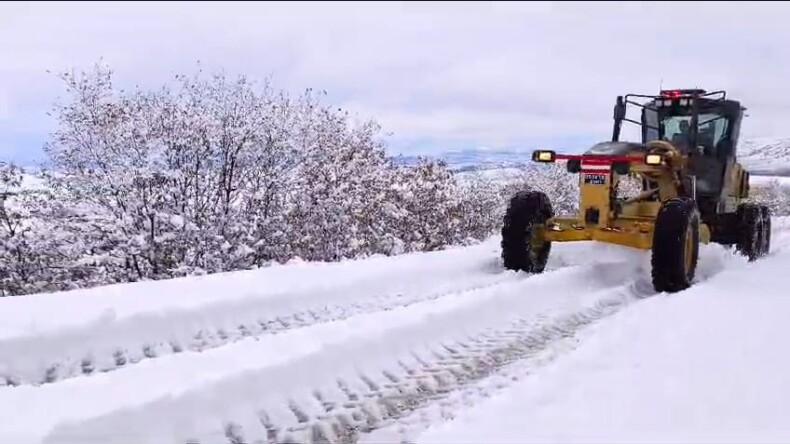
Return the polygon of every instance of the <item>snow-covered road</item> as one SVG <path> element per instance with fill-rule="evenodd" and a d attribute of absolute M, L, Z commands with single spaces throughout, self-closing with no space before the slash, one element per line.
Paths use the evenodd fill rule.
<path fill-rule="evenodd" d="M 788 318 L 790 311 L 790 249 L 786 249 L 788 234 L 784 231 L 777 249 L 769 258 L 721 273 L 674 297 L 649 298 L 588 329 L 574 353 L 539 370 L 502 392 L 456 416 L 453 420 L 434 424 L 415 441 L 422 444 L 443 443 L 607 442 L 718 443 L 785 443 L 790 441 L 790 358 L 785 351 L 790 333 Z"/>
<path fill-rule="evenodd" d="M 439 252 L 327 264 L 294 264 L 262 270 L 160 282 L 126 285 L 62 294 L 0 300 L 0 381 L 0 442 L 133 442 L 214 443 L 320 439 L 377 442 L 414 438 L 428 426 L 436 426 L 420 439 L 448 442 L 464 436 L 476 442 L 501 441 L 494 435 L 476 434 L 450 422 L 445 430 L 436 422 L 521 378 L 533 385 L 531 371 L 550 373 L 534 380 L 573 378 L 557 397 L 571 404 L 579 393 L 606 393 L 605 389 L 585 383 L 570 370 L 552 370 L 554 364 L 572 366 L 603 340 L 588 331 L 621 331 L 654 325 L 682 344 L 694 330 L 676 322 L 672 311 L 651 311 L 656 304 L 715 289 L 728 292 L 732 281 L 745 285 L 738 273 L 758 272 L 788 263 L 789 223 L 776 220 L 773 256 L 753 265 L 713 244 L 702 249 L 697 287 L 671 298 L 652 297 L 647 253 L 591 243 L 555 244 L 548 272 L 533 277 L 501 270 L 497 238 L 480 245 Z M 564 438 L 538 426 L 533 436 L 520 425 L 513 439 Z M 502 408 L 541 409 L 552 392 L 543 387 L 527 407 L 513 407 L 501 400 Z M 623 360 L 650 354 L 653 343 L 641 343 L 638 331 L 628 338 L 640 354 L 626 354 Z M 653 317 L 651 322 L 629 321 L 637 309 Z M 472 420 L 487 427 L 502 427 L 492 422 L 482 412 Z M 722 307 L 699 297 L 696 303 L 715 313 Z M 704 323 L 712 315 L 699 310 L 690 317 Z M 609 344 L 606 356 L 627 352 Z M 560 407 L 555 412 L 558 428 L 564 431 Z M 577 404 L 575 416 L 594 413 Z M 605 397 L 589 404 L 600 411 Z M 595 373 L 595 362 L 580 370 Z M 632 373 L 626 384 L 640 383 Z M 534 390 L 517 385 L 514 390 Z"/>

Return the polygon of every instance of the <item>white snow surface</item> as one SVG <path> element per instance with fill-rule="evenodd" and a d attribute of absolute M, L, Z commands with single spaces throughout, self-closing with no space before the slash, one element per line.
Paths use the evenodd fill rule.
<path fill-rule="evenodd" d="M 77 291 L 3 299 L 0 308 L 0 386 L 4 376 L 11 384 L 36 383 L 83 373 L 83 366 L 100 371 L 110 370 L 147 357 L 210 348 L 250 336 L 286 330 L 311 323 L 345 318 L 354 314 L 382 310 L 513 280 L 518 277 L 499 272 L 490 244 L 431 253 L 336 263 L 301 263 L 256 270 L 161 281 L 109 286 Z"/>
<path fill-rule="evenodd" d="M 420 436 L 418 443 L 631 442 L 724 443 L 737 442 L 788 442 L 790 438 L 790 380 L 787 376 L 790 368 L 790 357 L 783 352 L 790 329 L 787 318 L 790 308 L 790 279 L 786 275 L 790 261 L 790 249 L 780 249 L 769 258 L 720 273 L 682 293 L 671 297 L 650 298 L 591 328 L 573 353 L 541 369 L 505 391 L 461 414 L 453 420 L 435 426 Z M 787 234 L 782 232 L 782 243 L 787 242 Z"/>
<path fill-rule="evenodd" d="M 327 264 L 299 263 L 249 271 L 0 300 L 0 386 L 0 442 L 95 443 L 220 443 L 276 440 L 350 442 L 343 425 L 354 425 L 361 442 L 391 442 L 406 438 L 420 442 L 763 442 L 790 441 L 790 384 L 785 379 L 790 363 L 782 352 L 790 327 L 783 319 L 790 308 L 786 271 L 790 262 L 790 219 L 774 219 L 773 255 L 752 264 L 714 244 L 702 248 L 696 286 L 676 295 L 654 294 L 649 284 L 649 255 L 645 252 L 591 243 L 554 244 L 548 270 L 542 275 L 515 274 L 501 269 L 497 237 L 480 245 L 437 252 Z"/>

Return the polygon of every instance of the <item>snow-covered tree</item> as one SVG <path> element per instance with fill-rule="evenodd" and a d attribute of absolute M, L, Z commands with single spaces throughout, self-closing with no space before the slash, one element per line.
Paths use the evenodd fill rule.
<path fill-rule="evenodd" d="M 60 75 L 72 96 L 71 102 L 56 106 L 60 127 L 46 148 L 52 169 L 60 173 L 51 177 L 51 187 L 63 192 L 79 206 L 90 207 L 108 217 L 122 241 L 117 246 L 129 268 L 128 278 L 135 279 L 167 277 L 176 275 L 244 268 L 255 262 L 255 245 L 270 235 L 270 221 L 282 200 L 282 187 L 287 181 L 284 177 L 296 162 L 287 141 L 289 103 L 271 93 L 266 87 L 256 89 L 243 77 L 233 81 L 220 74 L 210 78 L 178 76 L 176 92 L 166 88 L 159 91 L 126 93 L 113 89 L 111 70 L 98 67 L 92 72 L 78 75 L 67 73 Z"/>
<path fill-rule="evenodd" d="M 374 122 L 367 122 L 355 127 L 349 123 L 349 115 L 339 110 L 319 107 L 310 100 L 306 100 L 300 110 L 301 118 L 297 125 L 294 141 L 299 161 L 293 170 L 293 178 L 286 193 L 288 206 L 286 213 L 290 247 L 293 254 L 307 260 L 335 260 L 376 251 L 377 238 L 383 230 L 379 216 L 387 180 L 388 163 L 382 144 L 374 138 L 379 128 Z"/>
<path fill-rule="evenodd" d="M 503 183 L 495 181 L 480 174 L 472 174 L 460 181 L 459 193 L 460 207 L 460 231 L 464 237 L 464 242 L 483 240 L 494 234 L 501 226 L 506 204 L 514 187 L 508 187 L 509 182 Z M 525 185 L 519 180 L 517 186 Z"/>
<path fill-rule="evenodd" d="M 463 239 L 461 232 L 462 211 L 460 189 L 456 181 L 444 162 L 421 157 L 415 167 L 397 168 L 394 174 L 388 200 L 398 210 L 390 211 L 393 235 L 403 242 L 407 251 L 427 251 L 439 249 L 457 243 Z"/>
<path fill-rule="evenodd" d="M 0 161 L 0 295 L 14 294 L 21 292 L 21 288 L 26 284 L 29 271 L 27 249 L 24 238 L 23 216 L 19 213 L 18 204 L 15 203 L 23 177 L 23 171 L 15 165 Z"/>

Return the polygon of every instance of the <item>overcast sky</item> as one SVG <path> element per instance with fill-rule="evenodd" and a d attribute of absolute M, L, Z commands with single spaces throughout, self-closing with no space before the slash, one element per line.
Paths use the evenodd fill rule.
<path fill-rule="evenodd" d="M 208 69 L 220 68 L 261 78 L 272 75 L 276 87 L 296 91 L 309 87 L 328 91 L 328 100 L 367 117 L 375 117 L 392 136 L 388 142 L 393 152 L 433 153 L 452 148 L 506 147 L 530 150 L 537 147 L 575 148 L 609 137 L 614 96 L 627 92 L 656 93 L 662 81 L 665 87 L 702 87 L 709 90 L 725 88 L 750 109 L 743 131 L 748 137 L 790 137 L 790 5 L 779 3 L 537 3 L 281 3 L 58 3 L 0 3 L 0 159 L 29 160 L 41 156 L 41 146 L 55 123 L 45 114 L 62 91 L 60 83 L 44 71 L 88 67 L 101 57 L 115 70 L 119 81 L 157 87 L 178 72 L 193 73 L 198 59 Z"/>

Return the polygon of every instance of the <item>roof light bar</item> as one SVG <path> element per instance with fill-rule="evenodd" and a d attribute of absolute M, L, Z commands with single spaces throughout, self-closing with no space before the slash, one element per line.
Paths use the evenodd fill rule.
<path fill-rule="evenodd" d="M 698 95 L 702 95 L 706 94 L 706 91 L 702 89 L 675 89 L 673 90 L 662 90 L 660 95 L 665 98 L 676 99 L 682 97 L 690 97 L 696 94 Z"/>

